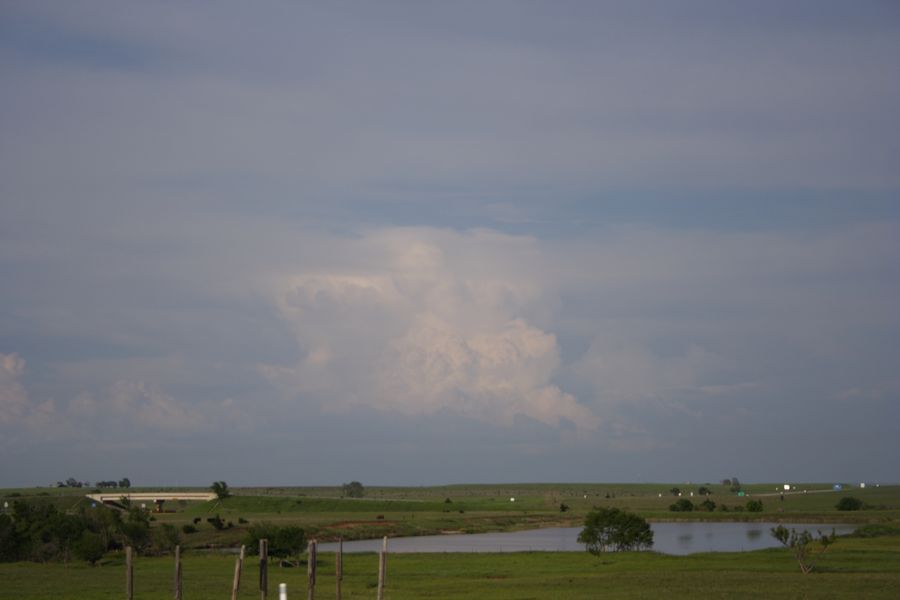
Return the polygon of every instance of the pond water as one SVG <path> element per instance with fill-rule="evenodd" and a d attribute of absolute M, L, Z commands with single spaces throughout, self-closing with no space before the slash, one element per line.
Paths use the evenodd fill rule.
<path fill-rule="evenodd" d="M 581 527 L 571 528 L 550 528 L 504 533 L 462 534 L 391 538 L 388 542 L 388 551 L 394 553 L 492 552 L 551 551 L 584 551 L 584 546 L 576 541 Z M 780 546 L 779 542 L 771 536 L 770 531 L 777 523 L 693 522 L 663 522 L 650 524 L 654 534 L 653 550 L 666 554 L 679 555 L 715 551 L 724 552 L 747 551 Z M 839 535 L 853 532 L 856 526 L 846 525 L 785 523 L 785 527 L 809 531 L 815 535 L 818 530 L 829 533 L 833 527 Z M 377 552 L 382 549 L 382 539 L 343 542 L 343 550 L 348 553 Z M 331 553 L 337 549 L 337 543 L 321 543 L 318 550 Z"/>

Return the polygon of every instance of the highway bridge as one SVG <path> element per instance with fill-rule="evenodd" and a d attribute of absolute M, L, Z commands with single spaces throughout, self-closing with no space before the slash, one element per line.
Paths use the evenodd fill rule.
<path fill-rule="evenodd" d="M 100 493 L 87 494 L 88 498 L 94 501 L 124 509 L 123 499 L 132 504 L 142 504 L 155 503 L 157 512 L 161 512 L 163 504 L 167 501 L 196 501 L 205 502 L 217 499 L 217 495 L 212 492 L 106 492 Z"/>

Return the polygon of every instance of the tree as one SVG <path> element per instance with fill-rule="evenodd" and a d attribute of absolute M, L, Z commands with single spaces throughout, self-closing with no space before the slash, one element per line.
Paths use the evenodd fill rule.
<path fill-rule="evenodd" d="M 364 496 L 365 492 L 364 486 L 358 481 L 351 481 L 350 483 L 346 483 L 342 485 L 342 492 L 344 496 L 352 498 L 361 498 Z"/>
<path fill-rule="evenodd" d="M 130 478 L 124 477 L 118 483 L 118 487 L 125 488 L 129 488 L 131 487 L 131 483 L 129 479 Z"/>
<path fill-rule="evenodd" d="M 224 481 L 214 481 L 210 487 L 210 488 L 216 495 L 218 499 L 222 500 L 227 498 L 231 496 L 231 492 L 228 488 L 228 484 Z"/>
<path fill-rule="evenodd" d="M 587 514 L 585 521 L 585 525 L 578 537 L 578 542 L 584 544 L 589 552 L 596 555 L 609 551 L 619 551 L 640 550 L 652 547 L 653 541 L 653 533 L 648 522 L 639 515 L 615 508 L 602 508 Z"/>
<path fill-rule="evenodd" d="M 681 492 L 680 488 L 676 487 L 672 487 L 669 491 L 671 495 L 676 496 L 680 496 Z"/>
<path fill-rule="evenodd" d="M 790 549 L 794 557 L 798 561 L 802 574 L 807 574 L 814 569 L 819 559 L 824 555 L 828 548 L 837 538 L 833 529 L 831 535 L 823 535 L 821 531 L 817 531 L 818 538 L 814 538 L 808 531 L 797 532 L 794 528 L 789 530 L 782 525 L 771 529 L 771 534 L 786 547 Z M 819 546 L 818 550 L 814 546 Z"/>
<path fill-rule="evenodd" d="M 741 491 L 742 487 L 740 482 L 737 477 L 732 477 L 730 481 L 731 481 L 730 491 L 736 493 Z"/>
<path fill-rule="evenodd" d="M 705 496 L 703 495 L 708 496 L 712 494 L 712 491 L 708 488 L 704 486 L 700 486 L 698 490 L 698 495 Z"/>
<path fill-rule="evenodd" d="M 854 511 L 859 510 L 863 507 L 863 503 L 860 499 L 853 497 L 843 497 L 836 505 L 836 509 L 840 511 Z"/>

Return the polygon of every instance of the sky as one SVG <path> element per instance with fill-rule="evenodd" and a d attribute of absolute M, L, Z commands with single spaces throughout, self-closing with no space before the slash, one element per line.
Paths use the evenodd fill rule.
<path fill-rule="evenodd" d="M 0 486 L 46 485 L 69 478 L 92 481 L 129 477 L 134 485 L 325 485 L 357 480 L 371 486 L 492 482 L 710 482 L 737 475 L 742 481 L 900 482 L 900 5 L 894 1 L 352 2 L 199 2 L 91 0 L 76 3 L 5 0 L 0 9 Z"/>

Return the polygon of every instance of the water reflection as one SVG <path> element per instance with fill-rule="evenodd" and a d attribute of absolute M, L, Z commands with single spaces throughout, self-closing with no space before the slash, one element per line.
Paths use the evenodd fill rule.
<path fill-rule="evenodd" d="M 755 540 L 763 535 L 763 530 L 759 529 L 748 529 L 746 535 L 748 540 Z"/>

